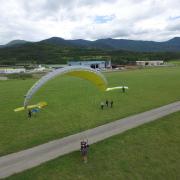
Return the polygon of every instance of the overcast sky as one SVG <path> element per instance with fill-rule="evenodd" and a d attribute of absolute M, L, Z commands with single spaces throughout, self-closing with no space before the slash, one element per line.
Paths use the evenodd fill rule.
<path fill-rule="evenodd" d="M 0 0 L 0 44 L 4 44 L 15 39 L 21 39 L 31 41 L 37 41 L 55 36 L 67 39 L 84 39 L 93 40 L 103 38 L 119 38 L 128 39 L 149 40 L 164 41 L 175 36 L 180 36 L 180 0 Z"/>

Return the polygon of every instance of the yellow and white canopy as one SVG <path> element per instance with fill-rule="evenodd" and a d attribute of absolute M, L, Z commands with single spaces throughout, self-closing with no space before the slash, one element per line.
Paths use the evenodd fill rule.
<path fill-rule="evenodd" d="M 92 82 L 95 86 L 101 90 L 105 91 L 107 88 L 107 82 L 105 78 L 100 72 L 88 67 L 82 66 L 70 66 L 68 67 L 57 69 L 51 72 L 44 76 L 32 86 L 30 90 L 27 93 L 25 97 L 24 104 L 24 108 L 27 108 L 29 102 L 32 97 L 45 83 L 54 78 L 57 76 L 68 75 L 78 77 Z"/>

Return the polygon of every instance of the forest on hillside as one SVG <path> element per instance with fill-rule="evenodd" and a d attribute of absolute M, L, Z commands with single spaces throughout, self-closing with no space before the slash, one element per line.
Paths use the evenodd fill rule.
<path fill-rule="evenodd" d="M 65 64 L 69 61 L 73 60 L 76 61 L 89 59 L 87 60 L 104 59 L 102 58 L 111 59 L 113 64 L 127 64 L 127 63 L 139 60 L 163 60 L 168 61 L 176 59 L 180 59 L 180 52 L 135 52 L 120 50 L 112 50 L 96 48 L 71 47 L 69 46 L 59 46 L 51 44 L 40 42 L 42 43 L 38 43 L 26 44 L 22 46 L 0 48 L 0 65 L 13 65 L 21 63 L 25 63 L 46 64 Z"/>

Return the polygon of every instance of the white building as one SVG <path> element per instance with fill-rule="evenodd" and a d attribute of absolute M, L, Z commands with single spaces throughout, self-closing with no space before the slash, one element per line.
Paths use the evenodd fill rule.
<path fill-rule="evenodd" d="M 100 69 L 111 68 L 111 61 L 69 61 L 68 64 L 70 66 L 77 66 L 77 65 L 90 67 L 96 69 Z"/>
<path fill-rule="evenodd" d="M 46 70 L 46 68 L 41 65 L 37 65 L 39 66 L 31 71 L 34 72 L 42 72 Z"/>
<path fill-rule="evenodd" d="M 162 60 L 155 60 L 151 61 L 136 61 L 136 65 L 141 66 L 159 66 L 164 65 L 164 61 Z"/>
<path fill-rule="evenodd" d="M 25 73 L 26 72 L 25 68 L 0 68 L 0 74 L 8 74 L 21 73 Z"/>

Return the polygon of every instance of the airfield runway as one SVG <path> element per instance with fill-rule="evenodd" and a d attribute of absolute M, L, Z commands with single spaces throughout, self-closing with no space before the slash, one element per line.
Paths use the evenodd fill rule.
<path fill-rule="evenodd" d="M 167 105 L 138 114 L 121 119 L 101 126 L 91 129 L 63 138 L 56 140 L 25 150 L 15 153 L 0 157 L 0 178 L 4 178 L 9 176 L 15 173 L 21 172 L 25 170 L 39 165 L 43 163 L 56 158 L 63 155 L 80 149 L 80 140 L 89 138 L 88 139 L 89 144 L 92 144 L 123 132 L 130 129 L 141 125 L 155 120 L 175 112 L 180 111 L 180 101 Z"/>

